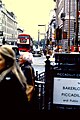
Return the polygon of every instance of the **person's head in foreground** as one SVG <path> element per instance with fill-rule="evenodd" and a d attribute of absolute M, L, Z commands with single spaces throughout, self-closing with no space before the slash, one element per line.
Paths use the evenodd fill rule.
<path fill-rule="evenodd" d="M 0 81 L 3 80 L 7 73 L 8 74 L 10 72 L 11 72 L 16 75 L 16 76 L 22 85 L 25 85 L 22 83 L 26 83 L 26 78 L 25 78 L 23 73 L 20 68 L 16 62 L 16 56 L 14 51 L 10 45 L 2 45 L 0 48 L 0 75 L 1 73 Z"/>

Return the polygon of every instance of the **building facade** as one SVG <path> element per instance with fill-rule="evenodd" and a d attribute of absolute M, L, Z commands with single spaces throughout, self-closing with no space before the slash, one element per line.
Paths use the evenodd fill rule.
<path fill-rule="evenodd" d="M 76 8 L 77 2 L 77 0 L 54 0 L 56 3 L 56 30 L 59 26 L 59 29 L 63 30 L 62 31 L 62 39 L 58 42 L 62 42 L 64 48 L 67 47 L 68 47 L 68 40 L 70 43 L 70 47 L 72 45 L 72 41 L 74 40 L 74 44 L 75 44 L 76 34 L 76 29 L 78 29 L 78 41 L 80 41 L 80 16 L 78 16 L 78 28 L 76 28 L 76 18 L 77 20 L 76 12 L 78 12 L 80 11 L 80 0 L 78 0 L 78 11 L 77 10 L 77 6 Z M 67 35 L 65 39 L 64 40 L 64 36 L 63 38 L 65 31 Z"/>
<path fill-rule="evenodd" d="M 9 12 L 7 9 L 6 11 L 5 4 L 2 3 L 2 1 L 0 1 L 0 44 L 2 41 L 4 37 L 5 41 L 11 44 L 14 44 L 16 42 L 17 38 L 17 24 L 16 17 L 13 12 Z"/>

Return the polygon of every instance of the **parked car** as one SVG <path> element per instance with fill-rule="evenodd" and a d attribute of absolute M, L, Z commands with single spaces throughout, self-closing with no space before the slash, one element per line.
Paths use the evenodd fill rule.
<path fill-rule="evenodd" d="M 33 55 L 33 57 L 41 57 L 42 53 L 40 49 L 36 48 L 38 49 L 34 49 L 32 53 Z"/>

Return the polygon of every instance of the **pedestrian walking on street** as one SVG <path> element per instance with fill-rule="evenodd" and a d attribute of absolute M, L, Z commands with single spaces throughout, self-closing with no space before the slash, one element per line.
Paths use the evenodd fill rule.
<path fill-rule="evenodd" d="M 16 62 L 15 52 L 14 52 L 10 46 L 11 45 L 2 45 L 0 48 L 0 112 L 3 113 L 27 113 L 28 111 L 28 101 L 25 91 L 26 79 L 22 71 L 19 66 Z"/>
<path fill-rule="evenodd" d="M 32 53 L 26 52 L 26 54 L 24 54 L 20 55 L 19 59 L 19 63 L 22 70 L 26 78 L 28 84 L 33 86 L 33 94 L 31 100 L 29 102 L 29 107 L 30 109 L 28 110 L 33 111 L 34 111 L 34 99 L 35 85 L 35 71 L 32 65 L 33 60 L 33 56 L 30 54 Z"/>

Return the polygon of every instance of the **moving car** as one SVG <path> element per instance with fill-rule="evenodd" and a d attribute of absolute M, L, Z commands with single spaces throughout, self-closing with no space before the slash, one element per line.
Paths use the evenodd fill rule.
<path fill-rule="evenodd" d="M 37 49 L 34 49 L 32 53 L 33 55 L 33 57 L 41 57 L 42 55 L 41 51 L 38 47 Z"/>

